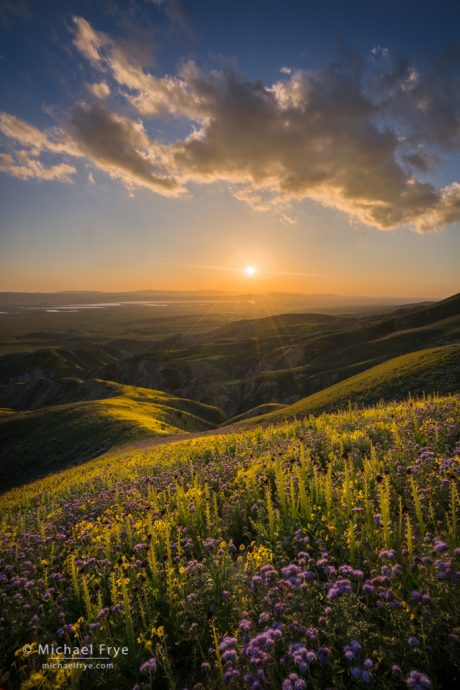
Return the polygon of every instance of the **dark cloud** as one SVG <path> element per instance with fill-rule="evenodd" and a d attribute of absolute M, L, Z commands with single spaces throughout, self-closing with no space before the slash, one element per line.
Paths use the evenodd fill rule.
<path fill-rule="evenodd" d="M 129 186 L 141 185 L 163 194 L 176 194 L 181 191 L 179 183 L 169 176 L 161 174 L 155 161 L 150 143 L 142 124 L 133 122 L 127 118 L 116 115 L 98 104 L 90 106 L 82 104 L 75 107 L 71 115 L 69 126 L 69 133 L 80 152 L 90 158 L 95 165 L 114 177 L 122 180 Z"/>

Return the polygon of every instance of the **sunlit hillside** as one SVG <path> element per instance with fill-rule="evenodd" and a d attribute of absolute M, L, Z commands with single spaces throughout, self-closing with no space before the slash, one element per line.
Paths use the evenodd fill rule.
<path fill-rule="evenodd" d="M 79 464 L 112 448 L 126 443 L 159 436 L 211 429 L 226 418 L 217 408 L 181 398 L 159 391 L 98 380 L 93 382 L 65 383 L 64 388 L 67 393 L 74 396 L 78 394 L 91 397 L 91 393 L 95 399 L 47 406 L 32 411 L 16 412 L 5 409 L 0 417 L 0 463 L 3 489 L 29 481 L 75 464 Z M 20 391 L 14 390 L 14 397 L 20 400 Z M 18 384 L 15 388 L 27 388 L 27 384 Z M 57 384 L 52 389 L 62 391 Z"/>
<path fill-rule="evenodd" d="M 430 348 L 394 358 L 305 398 L 289 406 L 280 406 L 277 410 L 255 411 L 251 416 L 248 412 L 241 418 L 251 423 L 263 421 L 273 423 L 277 421 L 342 409 L 351 403 L 362 406 L 373 404 L 382 400 L 401 400 L 410 395 L 415 397 L 430 393 L 454 393 L 460 390 L 460 344 L 436 348 Z"/>

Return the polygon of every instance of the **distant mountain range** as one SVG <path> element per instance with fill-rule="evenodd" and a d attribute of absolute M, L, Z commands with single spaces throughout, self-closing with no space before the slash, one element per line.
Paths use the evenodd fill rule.
<path fill-rule="evenodd" d="M 282 304 L 287 303 L 305 304 L 305 308 L 314 305 L 320 306 L 393 305 L 434 301 L 426 298 L 420 298 L 409 300 L 403 297 L 374 297 L 354 295 L 349 296 L 345 295 L 313 293 L 313 294 L 272 292 L 229 292 L 213 290 L 169 291 L 153 290 L 104 292 L 100 291 L 71 291 L 49 292 L 0 292 L 0 308 L 16 307 L 55 306 L 74 304 L 83 304 L 117 302 L 130 302 L 154 300 L 165 300 L 169 301 L 215 299 L 222 300 L 261 300 L 268 299 Z"/>

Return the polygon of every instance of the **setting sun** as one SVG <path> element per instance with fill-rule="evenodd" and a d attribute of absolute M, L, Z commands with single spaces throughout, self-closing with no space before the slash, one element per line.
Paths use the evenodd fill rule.
<path fill-rule="evenodd" d="M 245 267 L 244 272 L 246 276 L 251 277 L 252 277 L 256 275 L 257 271 L 256 267 L 252 265 L 249 265 Z"/>

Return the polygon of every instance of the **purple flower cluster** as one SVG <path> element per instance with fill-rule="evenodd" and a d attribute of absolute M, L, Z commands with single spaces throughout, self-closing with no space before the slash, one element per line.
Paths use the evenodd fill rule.
<path fill-rule="evenodd" d="M 288 677 L 283 680 L 282 686 L 282 690 L 304 690 L 307 688 L 307 684 L 305 680 L 297 675 L 296 673 L 291 673 Z"/>
<path fill-rule="evenodd" d="M 251 638 L 246 645 L 244 649 L 244 652 L 252 664 L 262 666 L 269 662 L 271 658 L 270 651 L 282 637 L 283 626 L 279 623 L 275 623 L 272 627 L 267 627 L 260 633 Z"/>
<path fill-rule="evenodd" d="M 306 587 L 305 582 L 310 581 L 314 579 L 314 574 L 309 570 L 301 569 L 298 565 L 291 563 L 281 569 L 281 573 L 284 578 L 284 583 L 288 583 L 294 587 Z M 301 560 L 305 559 L 304 558 L 304 554 L 302 554 Z"/>
<path fill-rule="evenodd" d="M 152 624 L 165 629 L 161 641 L 154 640 L 151 659 L 132 655 L 111 676 L 113 687 L 124 687 L 123 672 L 138 688 L 166 684 L 169 671 L 184 682 L 179 687 L 246 687 L 250 690 L 304 690 L 308 687 L 363 687 L 372 683 L 394 689 L 428 690 L 459 674 L 459 637 L 455 615 L 460 551 L 450 513 L 459 464 L 453 448 L 460 426 L 452 426 L 460 405 L 446 401 L 414 404 L 406 415 L 402 407 L 362 411 L 319 422 L 313 418 L 285 431 L 259 435 L 256 445 L 250 436 L 235 447 L 222 438 L 209 453 L 196 446 L 190 455 L 185 443 L 180 453 L 168 447 L 149 461 L 145 457 L 118 475 L 111 465 L 110 474 L 77 481 L 61 494 L 58 486 L 15 507 L 12 497 L 0 530 L 0 657 L 8 659 L 27 642 L 44 638 L 73 642 L 105 640 L 109 633 L 115 644 L 126 644 L 129 616 L 137 640 L 150 640 Z M 390 535 L 383 535 L 384 509 L 381 493 L 389 482 L 390 491 Z M 267 537 L 267 485 L 276 522 L 276 539 Z M 36 656 L 20 660 L 25 686 L 36 669 Z M 350 513 L 343 511 L 344 465 L 349 474 Z M 376 457 L 376 481 L 369 477 L 370 440 Z M 96 674 L 88 679 L 88 690 L 102 687 L 104 679 Z M 355 526 L 353 554 L 346 533 L 351 518 Z M 414 499 L 414 487 L 428 531 L 423 530 Z M 332 464 L 333 483 L 326 507 L 328 469 Z M 284 474 L 285 506 L 276 472 Z M 190 654 L 179 656 L 179 634 Z M 253 465 L 264 481 L 252 481 Z M 214 644 L 214 625 L 220 641 L 218 654 Z"/>
<path fill-rule="evenodd" d="M 351 669 L 351 674 L 355 682 L 359 680 L 367 684 L 371 681 L 372 677 L 371 670 L 373 666 L 373 662 L 370 658 L 366 658 L 361 664 L 361 650 L 362 652 L 361 644 L 356 640 L 351 640 L 351 642 L 344 646 L 344 651 L 345 657 L 350 663 L 354 663 Z"/>
<path fill-rule="evenodd" d="M 152 657 L 146 661 L 141 665 L 140 669 L 141 673 L 147 674 L 148 673 L 155 673 L 157 670 L 157 663 L 156 658 Z"/>
<path fill-rule="evenodd" d="M 347 595 L 352 593 L 351 583 L 349 579 L 339 579 L 332 583 L 326 583 L 326 587 L 328 590 L 327 598 L 331 600 L 335 599 L 343 595 Z"/>
<path fill-rule="evenodd" d="M 433 547 L 433 551 L 436 553 L 443 553 L 443 552 L 448 550 L 448 548 L 449 548 L 447 543 L 441 540 L 436 540 L 434 543 Z"/>
<path fill-rule="evenodd" d="M 302 674 L 305 674 L 308 670 L 311 664 L 317 660 L 315 652 L 308 650 L 304 643 L 299 642 L 295 643 L 291 643 L 288 652 L 288 657 L 293 661 L 295 665 Z"/>
<path fill-rule="evenodd" d="M 432 684 L 428 676 L 421 672 L 414 670 L 412 670 L 409 674 L 406 679 L 406 685 L 413 690 L 429 690 L 432 688 Z"/>
<path fill-rule="evenodd" d="M 348 577 L 352 577 L 358 579 L 364 578 L 364 574 L 363 570 L 354 568 L 352 566 L 344 564 L 339 567 L 338 572 L 342 575 Z"/>
<path fill-rule="evenodd" d="M 219 645 L 219 650 L 221 654 L 221 659 L 224 666 L 224 682 L 229 683 L 234 678 L 238 678 L 240 674 L 239 670 L 235 666 L 238 659 L 238 655 L 236 649 L 237 641 L 235 637 L 226 636 Z"/>
<path fill-rule="evenodd" d="M 361 648 L 361 644 L 356 640 L 351 640 L 350 644 L 345 645 L 343 649 L 346 659 L 350 662 L 356 661 L 360 658 Z"/>
<path fill-rule="evenodd" d="M 251 586 L 252 591 L 255 591 L 259 586 L 263 585 L 269 587 L 278 574 L 275 568 L 271 564 L 267 564 L 262 566 L 256 574 L 252 577 Z"/>

